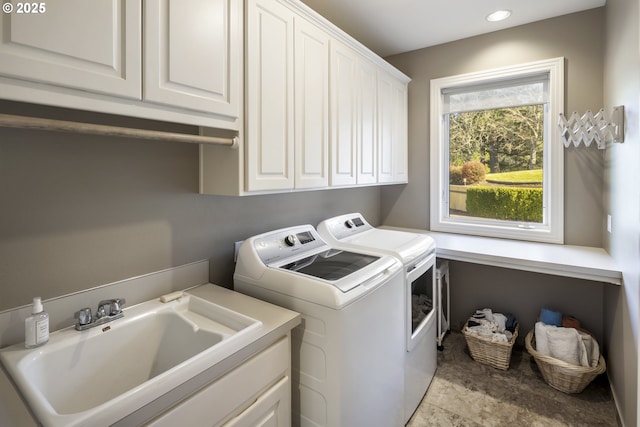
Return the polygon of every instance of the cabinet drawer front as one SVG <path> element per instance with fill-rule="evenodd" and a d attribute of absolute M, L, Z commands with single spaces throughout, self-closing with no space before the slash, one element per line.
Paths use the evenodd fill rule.
<path fill-rule="evenodd" d="M 289 376 L 290 364 L 290 337 L 285 337 L 270 347 L 254 356 L 246 362 L 234 369 L 189 398 L 147 424 L 152 427 L 185 425 L 204 426 L 216 426 L 226 420 L 239 414 L 254 403 L 261 394 L 280 379 Z"/>
<path fill-rule="evenodd" d="M 139 99 L 141 94 L 141 3 L 134 0 L 67 0 L 45 3 L 45 12 L 36 14 L 1 14 L 0 19 L 0 74 L 12 78 L 32 81 L 88 91 Z"/>
<path fill-rule="evenodd" d="M 289 377 L 285 377 L 258 398 L 256 402 L 236 417 L 224 424 L 224 427 L 266 427 L 291 426 L 291 383 Z"/>

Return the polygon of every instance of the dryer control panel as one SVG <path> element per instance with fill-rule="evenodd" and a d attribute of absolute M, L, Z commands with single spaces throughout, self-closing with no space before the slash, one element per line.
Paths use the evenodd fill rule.
<path fill-rule="evenodd" d="M 351 213 L 335 217 L 325 221 L 319 226 L 326 227 L 326 229 L 335 239 L 340 240 L 353 235 L 369 230 L 374 229 L 364 218 L 361 213 Z"/>

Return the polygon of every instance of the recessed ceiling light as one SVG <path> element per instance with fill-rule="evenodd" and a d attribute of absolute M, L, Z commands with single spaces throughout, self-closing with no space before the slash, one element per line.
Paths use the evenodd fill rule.
<path fill-rule="evenodd" d="M 492 22 L 500 21 L 506 19 L 511 15 L 511 11 L 509 10 L 498 10 L 486 16 L 486 20 Z"/>

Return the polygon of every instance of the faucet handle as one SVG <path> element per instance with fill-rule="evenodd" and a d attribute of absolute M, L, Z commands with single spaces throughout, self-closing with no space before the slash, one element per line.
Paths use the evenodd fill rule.
<path fill-rule="evenodd" d="M 99 318 L 103 317 L 107 315 L 111 315 L 111 316 L 119 314 L 122 312 L 122 306 L 125 302 L 125 298 L 115 298 L 117 299 L 104 300 L 100 301 L 98 305 L 98 309 L 96 313 L 96 317 Z M 105 306 L 109 306 L 109 310 L 107 311 Z"/>
<path fill-rule="evenodd" d="M 111 310 L 109 314 L 114 315 L 118 314 L 122 312 L 122 307 L 125 303 L 127 301 L 123 298 L 116 298 L 111 301 Z"/>
<path fill-rule="evenodd" d="M 82 326 L 90 324 L 93 321 L 91 309 L 88 307 L 82 309 L 75 313 L 74 314 L 74 318 L 78 320 L 77 324 L 78 326 Z"/>

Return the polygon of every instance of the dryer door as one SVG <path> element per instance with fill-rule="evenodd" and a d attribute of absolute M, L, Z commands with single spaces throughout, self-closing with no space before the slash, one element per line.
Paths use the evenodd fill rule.
<path fill-rule="evenodd" d="M 407 267 L 406 294 L 407 313 L 406 326 L 406 341 L 407 351 L 411 351 L 422 338 L 428 329 L 428 325 L 435 317 L 435 302 L 434 298 L 436 294 L 435 265 L 436 257 L 434 252 L 425 258 Z"/>

